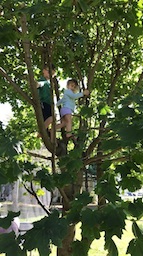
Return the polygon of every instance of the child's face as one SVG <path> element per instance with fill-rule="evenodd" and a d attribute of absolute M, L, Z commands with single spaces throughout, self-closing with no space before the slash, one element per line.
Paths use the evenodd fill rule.
<path fill-rule="evenodd" d="M 69 89 L 73 91 L 74 92 L 77 90 L 76 87 L 75 83 L 71 83 L 66 87 Z"/>
<path fill-rule="evenodd" d="M 49 70 L 48 68 L 44 69 L 43 70 L 43 75 L 46 79 L 50 79 L 50 75 Z M 52 78 L 55 74 L 55 71 L 53 69 L 52 72 Z"/>

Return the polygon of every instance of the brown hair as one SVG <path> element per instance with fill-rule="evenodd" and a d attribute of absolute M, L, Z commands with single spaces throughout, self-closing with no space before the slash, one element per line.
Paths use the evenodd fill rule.
<path fill-rule="evenodd" d="M 73 78 L 74 79 L 69 79 L 67 82 L 67 87 L 70 83 L 74 83 L 75 84 L 75 88 L 78 89 L 79 85 L 78 87 L 78 83 L 77 80 Z"/>
<path fill-rule="evenodd" d="M 44 69 L 49 69 L 49 68 L 48 64 L 45 64 L 43 68 Z M 55 70 L 56 69 L 54 65 L 55 64 L 51 64 L 52 71 L 53 70 Z"/>

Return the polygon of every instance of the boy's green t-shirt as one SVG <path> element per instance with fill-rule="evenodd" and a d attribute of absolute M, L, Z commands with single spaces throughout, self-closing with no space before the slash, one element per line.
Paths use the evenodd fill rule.
<path fill-rule="evenodd" d="M 41 83 L 41 87 L 38 88 L 39 98 L 40 98 L 40 102 L 44 102 L 50 104 L 51 104 L 51 98 L 50 83 L 43 77 L 41 77 L 38 82 Z"/>

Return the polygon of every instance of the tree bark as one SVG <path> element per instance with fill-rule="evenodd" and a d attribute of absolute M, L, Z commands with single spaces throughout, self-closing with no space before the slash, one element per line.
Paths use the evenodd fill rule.
<path fill-rule="evenodd" d="M 75 225 L 70 225 L 72 226 L 69 226 L 67 235 L 66 236 L 63 240 L 62 243 L 62 248 L 58 248 L 57 251 L 57 256 L 68 256 L 72 255 L 72 248 L 71 246 L 74 239 L 75 233 Z"/>

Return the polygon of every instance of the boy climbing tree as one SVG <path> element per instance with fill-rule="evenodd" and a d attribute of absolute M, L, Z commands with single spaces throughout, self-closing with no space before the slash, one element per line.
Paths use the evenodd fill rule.
<path fill-rule="evenodd" d="M 51 106 L 51 91 L 50 86 L 51 88 L 50 81 L 50 77 L 49 68 L 46 66 L 44 66 L 43 71 L 43 75 L 37 83 L 37 87 L 39 95 L 41 107 L 44 120 L 45 127 L 47 130 L 48 131 L 50 124 L 52 125 L 53 120 Z M 56 75 L 55 74 L 55 67 L 52 63 L 52 76 Z M 42 135 L 38 134 L 38 138 L 39 137 Z M 50 133 L 49 134 L 50 136 Z"/>

